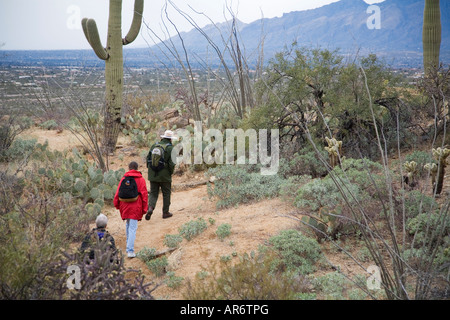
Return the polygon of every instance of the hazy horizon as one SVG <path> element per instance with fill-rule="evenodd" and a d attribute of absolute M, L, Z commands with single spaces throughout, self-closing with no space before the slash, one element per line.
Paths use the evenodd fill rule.
<path fill-rule="evenodd" d="M 0 36 L 0 50 L 81 50 L 90 49 L 81 28 L 81 19 L 85 17 L 92 18 L 96 20 L 102 42 L 106 45 L 107 26 L 109 2 L 105 0 L 96 0 L 95 2 L 87 0 L 13 0 L 0 0 L 0 30 L 5 30 Z M 223 22 L 230 18 L 229 14 L 224 13 L 225 5 L 231 7 L 239 20 L 248 23 L 264 18 L 280 17 L 285 13 L 317 8 L 341 0 L 280 0 L 275 2 L 271 0 L 248 0 L 240 2 L 223 0 L 191 0 L 187 1 L 175 0 L 176 5 L 191 14 L 202 27 L 210 22 L 195 13 L 188 6 L 202 12 L 217 23 Z M 161 11 L 166 0 L 146 0 L 144 7 L 144 21 L 151 28 L 157 32 L 161 32 Z M 125 35 L 131 23 L 133 12 L 134 0 L 123 0 L 123 18 L 122 31 Z M 190 31 L 193 27 L 172 10 L 169 14 L 180 31 Z M 143 25 L 143 31 L 136 41 L 128 47 L 148 47 L 148 40 L 146 29 Z M 357 0 L 369 3 L 383 2 L 379 0 Z"/>

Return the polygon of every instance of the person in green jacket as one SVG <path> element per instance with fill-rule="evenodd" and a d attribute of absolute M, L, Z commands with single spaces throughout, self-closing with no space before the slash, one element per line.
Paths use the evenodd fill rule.
<path fill-rule="evenodd" d="M 146 214 L 145 219 L 149 221 L 156 205 L 159 194 L 159 190 L 161 189 L 163 197 L 163 219 L 171 218 L 174 215 L 168 211 L 171 203 L 171 195 L 172 175 L 174 171 L 175 164 L 171 158 L 171 154 L 173 149 L 172 140 L 178 140 L 174 135 L 174 134 L 171 130 L 167 130 L 161 137 L 162 139 L 151 147 L 147 156 L 148 178 L 150 182 L 150 194 L 147 214 Z"/>

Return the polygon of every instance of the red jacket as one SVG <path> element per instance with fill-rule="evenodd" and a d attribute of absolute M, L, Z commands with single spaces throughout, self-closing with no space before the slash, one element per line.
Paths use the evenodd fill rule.
<path fill-rule="evenodd" d="M 113 201 L 116 208 L 120 210 L 121 217 L 123 220 L 130 219 L 138 220 L 138 221 L 142 220 L 143 215 L 146 214 L 148 207 L 148 192 L 145 179 L 142 176 L 141 172 L 134 170 L 129 170 L 125 175 L 125 177 L 134 177 L 138 188 L 139 196 L 138 201 L 128 203 L 120 201 L 118 196 L 119 188 L 124 177 L 120 181 Z"/>

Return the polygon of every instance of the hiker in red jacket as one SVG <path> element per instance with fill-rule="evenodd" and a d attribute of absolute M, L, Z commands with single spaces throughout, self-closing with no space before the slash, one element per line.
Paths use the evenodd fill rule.
<path fill-rule="evenodd" d="M 148 210 L 148 192 L 145 179 L 142 176 L 141 172 L 138 171 L 138 164 L 132 161 L 129 165 L 129 170 L 120 181 L 113 201 L 116 208 L 120 210 L 122 220 L 126 221 L 126 250 L 128 258 L 134 258 L 136 255 L 134 251 L 134 244 L 138 225 L 138 221 L 141 221 L 143 216 Z M 132 196 L 125 196 L 124 194 L 132 192 L 131 190 L 137 193 Z M 126 186 L 131 188 L 124 193 Z"/>

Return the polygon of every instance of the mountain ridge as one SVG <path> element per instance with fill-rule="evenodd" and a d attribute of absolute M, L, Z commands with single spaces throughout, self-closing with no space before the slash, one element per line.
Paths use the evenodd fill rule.
<path fill-rule="evenodd" d="M 398 59 L 405 60 L 414 60 L 414 64 L 419 64 L 422 58 L 422 29 L 424 4 L 423 0 L 388 0 L 371 6 L 363 1 L 347 0 L 342 0 L 314 9 L 285 13 L 281 17 L 267 18 L 260 19 L 243 25 L 239 31 L 241 43 L 245 45 L 247 53 L 253 53 L 257 51 L 261 40 L 261 28 L 264 28 L 264 55 L 269 59 L 286 46 L 296 43 L 300 46 L 319 47 L 333 50 L 338 49 L 345 54 L 365 54 L 374 53 L 392 60 Z M 183 38 L 187 51 L 201 57 L 206 56 L 208 44 L 198 31 L 194 29 L 180 34 Z M 441 52 L 443 57 L 447 62 L 450 55 L 450 1 L 441 1 L 442 39 Z M 379 9 L 379 29 L 372 29 L 368 27 L 377 11 L 367 10 L 370 8 Z M 216 44 L 222 44 L 220 37 L 212 31 L 211 37 Z M 209 25 L 202 30 L 214 30 L 213 26 Z M 173 42 L 177 44 L 176 35 Z M 404 53 L 405 57 L 398 57 Z"/>

